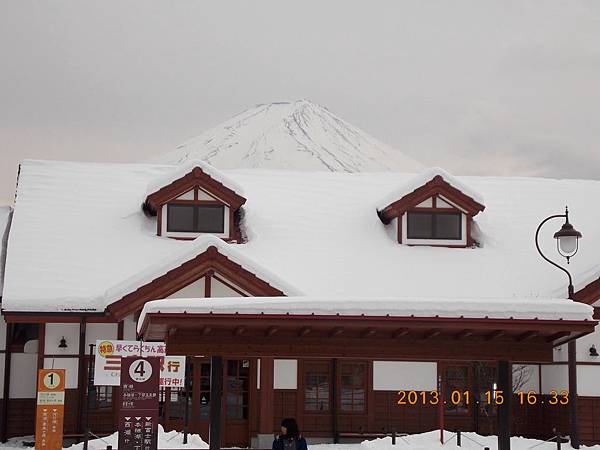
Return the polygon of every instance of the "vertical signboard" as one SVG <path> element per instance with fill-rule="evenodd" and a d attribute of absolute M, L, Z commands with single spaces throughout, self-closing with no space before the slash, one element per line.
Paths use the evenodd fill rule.
<path fill-rule="evenodd" d="M 35 443 L 36 450 L 62 450 L 63 438 L 63 434 L 65 387 L 65 369 L 41 369 L 38 371 Z"/>
<path fill-rule="evenodd" d="M 125 357 L 151 357 L 158 356 L 162 357 L 166 356 L 166 345 L 162 342 L 149 342 L 131 341 L 103 339 L 96 341 L 96 346 L 94 376 L 94 385 L 106 385 L 120 386 L 121 359 Z"/>
<path fill-rule="evenodd" d="M 159 389 L 160 362 L 158 357 L 126 357 L 121 360 L 119 411 L 119 424 L 118 429 L 119 433 L 118 446 L 119 450 L 157 450 L 158 426 Z"/>

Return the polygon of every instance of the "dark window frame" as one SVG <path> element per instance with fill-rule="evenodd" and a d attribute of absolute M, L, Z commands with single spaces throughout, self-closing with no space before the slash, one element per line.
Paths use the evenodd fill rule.
<path fill-rule="evenodd" d="M 459 241 L 463 240 L 463 213 L 459 211 L 455 212 L 443 211 L 408 211 L 406 223 L 407 225 L 407 239 L 416 240 L 436 240 Z M 458 237 L 450 236 L 437 236 L 437 225 L 436 216 L 444 216 L 458 216 L 459 222 Z M 415 236 L 411 236 L 410 227 L 410 221 L 412 215 L 418 215 L 423 216 L 427 215 L 431 217 L 431 233 L 430 237 Z"/>
<path fill-rule="evenodd" d="M 315 414 L 331 414 L 332 390 L 332 376 L 331 365 L 329 361 L 309 361 L 304 361 L 302 379 L 303 403 L 304 413 L 308 415 Z M 309 377 L 316 381 L 315 386 L 308 382 Z M 307 391 L 312 388 L 314 395 L 307 395 Z M 314 410 L 310 405 L 314 403 Z M 327 389 L 323 389 L 326 385 Z"/>
<path fill-rule="evenodd" d="M 341 361 L 339 367 L 340 378 L 338 387 L 339 411 L 343 414 L 365 414 L 367 411 L 368 381 L 369 371 L 367 362 L 357 361 Z M 357 384 L 353 370 L 360 366 L 362 370 L 362 382 Z M 344 384 L 344 377 L 352 377 L 351 385 L 348 386 Z M 350 387 L 350 394 L 347 399 L 344 399 L 344 390 Z M 362 391 L 362 398 L 357 392 Z M 349 404 L 350 408 L 346 408 Z"/>
<path fill-rule="evenodd" d="M 167 232 L 172 233 L 208 233 L 225 234 L 225 204 L 209 204 L 187 203 L 167 203 Z M 171 208 L 193 208 L 192 229 L 173 229 L 170 219 L 170 212 Z M 199 222 L 200 212 L 207 209 L 220 210 L 221 214 L 220 213 L 221 220 L 219 228 L 207 229 L 200 229 L 200 220 Z"/>

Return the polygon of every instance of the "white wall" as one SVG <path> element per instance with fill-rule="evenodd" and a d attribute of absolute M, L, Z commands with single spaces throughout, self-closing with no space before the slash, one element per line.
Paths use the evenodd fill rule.
<path fill-rule="evenodd" d="M 134 318 L 133 314 L 124 318 L 123 323 L 124 321 L 123 338 L 125 340 L 136 340 L 137 330 L 137 324 Z"/>
<path fill-rule="evenodd" d="M 242 297 L 239 293 L 222 283 L 213 277 L 211 280 L 211 297 Z M 235 287 L 239 289 L 240 288 L 232 283 Z"/>
<path fill-rule="evenodd" d="M 86 325 L 86 329 L 85 350 L 86 354 L 89 354 L 89 344 L 95 344 L 96 340 L 103 339 L 117 339 L 118 333 L 118 324 L 114 323 L 89 323 Z"/>
<path fill-rule="evenodd" d="M 79 352 L 79 335 L 80 323 L 47 323 L 45 326 L 45 344 L 44 353 L 47 355 L 77 355 Z M 62 337 L 64 337 L 67 344 L 67 348 L 58 348 L 58 346 Z"/>
<path fill-rule="evenodd" d="M 52 368 L 57 369 L 65 369 L 65 374 L 66 378 L 65 383 L 65 389 L 76 389 L 78 382 L 78 358 L 44 358 L 44 368 L 48 369 Z"/>
<path fill-rule="evenodd" d="M 600 396 L 600 365 L 579 365 L 577 369 L 578 393 L 579 396 Z"/>
<path fill-rule="evenodd" d="M 0 350 L 5 350 L 6 348 L 6 332 L 7 326 L 5 321 L 3 317 L 1 317 L 0 320 Z"/>
<path fill-rule="evenodd" d="M 13 353 L 11 356 L 10 381 L 10 385 L 9 394 L 10 398 L 36 398 L 37 368 L 37 354 Z"/>
<path fill-rule="evenodd" d="M 180 290 L 168 296 L 167 298 L 201 298 L 205 297 L 205 277 L 202 278 L 194 282 L 189 284 Z"/>
<path fill-rule="evenodd" d="M 297 360 L 292 360 L 274 359 L 274 389 L 297 389 Z"/>
<path fill-rule="evenodd" d="M 568 368 L 566 364 L 559 365 L 542 365 L 542 387 L 541 391 L 546 394 L 553 390 L 554 390 L 560 393 L 561 390 L 568 390 Z"/>
<path fill-rule="evenodd" d="M 427 362 L 386 361 L 385 361 L 373 361 L 373 386 L 374 390 L 422 390 L 428 391 L 437 389 L 437 363 Z"/>

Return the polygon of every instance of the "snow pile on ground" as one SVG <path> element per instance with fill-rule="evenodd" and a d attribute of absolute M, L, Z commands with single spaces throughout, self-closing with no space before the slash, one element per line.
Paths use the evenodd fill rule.
<path fill-rule="evenodd" d="M 250 168 L 288 169 L 319 171 L 346 172 L 387 171 L 419 172 L 425 168 L 422 164 L 383 143 L 333 114 L 326 108 L 306 100 L 256 105 L 181 145 L 160 158 L 160 162 L 174 164 L 200 159 L 206 161 L 220 169 Z"/>
<path fill-rule="evenodd" d="M 455 433 L 445 432 L 445 443 L 443 446 L 439 440 L 440 434 L 439 430 L 430 432 L 402 437 L 398 437 L 396 445 L 392 445 L 391 437 L 382 438 L 369 441 L 365 441 L 359 444 L 337 444 L 315 445 L 310 446 L 310 450 L 424 450 L 447 449 L 482 450 L 487 446 L 491 450 L 497 450 L 497 436 L 482 436 L 475 433 L 462 433 L 462 442 L 461 447 L 457 447 Z M 534 448 L 537 450 L 556 450 L 556 442 L 551 442 L 543 443 L 539 440 L 516 437 L 511 437 L 511 450 L 528 450 Z M 581 449 L 587 449 L 600 450 L 600 445 L 589 447 L 581 446 Z M 562 450 L 570 450 L 573 448 L 568 444 L 562 444 Z"/>
<path fill-rule="evenodd" d="M 188 434 L 188 443 L 183 445 L 183 433 L 174 431 L 165 432 L 162 426 L 158 425 L 158 449 L 207 449 L 209 446 L 198 434 Z M 91 450 L 105 450 L 107 445 L 111 445 L 114 449 L 118 449 L 118 433 L 116 432 L 111 435 L 100 439 L 89 440 L 88 449 Z M 69 450 L 83 450 L 83 442 L 69 447 Z"/>

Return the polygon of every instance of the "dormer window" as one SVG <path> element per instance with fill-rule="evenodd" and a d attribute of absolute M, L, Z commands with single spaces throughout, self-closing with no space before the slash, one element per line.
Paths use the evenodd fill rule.
<path fill-rule="evenodd" d="M 481 197 L 467 188 L 453 177 L 440 169 L 433 169 L 420 176 L 415 178 L 382 201 L 378 214 L 384 224 L 393 224 L 397 230 L 398 242 L 407 245 L 419 245 L 461 247 L 473 246 L 471 231 L 473 217 L 484 208 Z"/>
<path fill-rule="evenodd" d="M 241 242 L 241 235 L 239 227 L 240 209 L 246 200 L 240 194 L 241 189 L 234 183 L 208 164 L 201 162 L 197 162 L 192 165 L 181 167 L 164 179 L 157 182 L 149 189 L 150 193 L 145 201 L 145 209 L 157 217 L 157 235 L 180 239 L 193 239 L 203 234 L 211 234 L 230 242 Z"/>
<path fill-rule="evenodd" d="M 222 234 L 225 230 L 225 205 L 198 205 L 171 203 L 167 205 L 167 232 L 210 233 Z"/>

